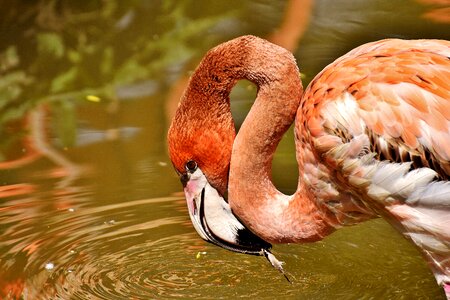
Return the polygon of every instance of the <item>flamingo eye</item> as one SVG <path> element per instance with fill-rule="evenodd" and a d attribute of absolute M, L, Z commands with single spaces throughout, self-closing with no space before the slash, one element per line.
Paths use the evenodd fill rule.
<path fill-rule="evenodd" d="M 187 162 L 185 166 L 186 170 L 187 171 L 191 173 L 194 173 L 195 172 L 197 168 L 197 163 L 193 160 L 191 160 Z"/>

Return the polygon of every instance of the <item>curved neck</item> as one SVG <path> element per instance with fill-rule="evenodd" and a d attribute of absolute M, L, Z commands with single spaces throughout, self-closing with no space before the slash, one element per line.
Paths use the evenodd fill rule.
<path fill-rule="evenodd" d="M 312 241 L 321 239 L 332 230 L 325 220 L 324 213 L 318 206 L 300 180 L 296 193 L 292 196 L 284 195 L 276 189 L 271 180 L 271 164 L 274 152 L 282 136 L 287 130 L 294 120 L 300 101 L 303 92 L 298 69 L 293 56 L 286 50 L 257 38 L 255 46 L 248 49 L 244 61 L 233 62 L 244 66 L 238 79 L 245 78 L 254 82 L 258 87 L 257 97 L 234 142 L 231 158 L 229 182 L 228 188 L 230 205 L 234 213 L 256 234 L 267 241 L 276 243 L 287 242 Z M 303 162 L 299 161 L 300 175 L 302 172 Z"/>
<path fill-rule="evenodd" d="M 267 109 L 278 110 L 284 106 L 288 105 L 290 111 L 281 120 L 286 128 L 292 123 L 302 90 L 297 67 L 291 54 L 286 50 L 254 36 L 243 36 L 220 45 L 210 50 L 205 56 L 191 78 L 187 89 L 182 98 L 172 123 L 176 125 L 169 128 L 169 150 L 172 162 L 179 172 L 183 172 L 186 161 L 195 160 L 203 171 L 212 185 L 222 194 L 226 191 L 228 175 L 235 130 L 230 108 L 229 95 L 236 82 L 241 79 L 246 79 L 255 83 L 259 88 L 259 94 L 270 94 L 270 86 L 277 85 L 279 90 L 286 93 L 291 92 L 283 88 L 283 84 L 289 84 L 297 94 L 295 102 L 283 103 L 275 100 L 267 104 Z M 270 162 L 271 154 L 263 156 Z M 260 135 L 271 134 L 261 130 Z M 275 149 L 276 143 L 267 147 Z M 285 61 L 294 62 L 286 66 Z M 282 81 L 289 77 L 289 83 Z M 185 144 L 190 146 L 187 152 Z"/>

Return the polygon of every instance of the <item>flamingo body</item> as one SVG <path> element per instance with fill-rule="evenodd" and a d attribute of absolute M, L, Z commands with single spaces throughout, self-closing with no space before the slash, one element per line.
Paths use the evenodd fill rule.
<path fill-rule="evenodd" d="M 327 166 L 333 182 L 350 190 L 354 197 L 359 197 L 367 207 L 385 218 L 418 246 L 427 258 L 440 285 L 450 281 L 450 154 L 450 43 L 446 41 L 424 40 L 411 41 L 397 40 L 385 40 L 364 45 L 355 49 L 326 68 L 317 76 L 306 90 L 297 117 L 296 129 L 300 132 L 306 132 L 318 160 Z"/>
<path fill-rule="evenodd" d="M 379 215 L 386 219 L 422 250 L 440 284 L 448 291 L 450 283 L 450 142 L 450 41 L 420 40 L 410 41 L 390 39 L 362 45 L 335 61 L 318 74 L 303 93 L 295 58 L 288 51 L 256 37 L 245 36 L 220 45 L 210 51 L 194 73 L 169 131 L 169 149 L 172 161 L 184 184 L 190 215 L 196 217 L 196 228 L 204 239 L 216 243 L 218 234 L 212 232 L 214 220 L 201 212 L 202 203 L 218 201 L 228 188 L 228 203 L 223 202 L 224 211 L 231 211 L 253 234 L 265 241 L 276 243 L 317 241 L 342 226 L 358 223 Z M 297 190 L 292 196 L 284 195 L 275 188 L 271 180 L 271 160 L 282 135 L 294 121 L 299 177 Z M 229 104 L 229 92 L 238 79 L 252 80 L 258 87 L 257 98 L 239 132 L 235 135 Z M 209 185 L 190 184 L 194 179 L 198 182 L 208 182 L 220 193 L 208 198 Z M 238 246 L 240 239 L 227 238 Z"/>

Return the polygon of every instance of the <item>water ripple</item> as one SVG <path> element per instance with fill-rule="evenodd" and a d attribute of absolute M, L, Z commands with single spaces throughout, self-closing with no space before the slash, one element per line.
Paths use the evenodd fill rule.
<path fill-rule="evenodd" d="M 189 223 L 184 200 L 177 197 L 170 197 L 147 199 L 93 206 L 80 202 L 71 203 L 62 209 L 38 199 L 31 198 L 13 199 L 2 204 L 8 217 L 0 218 L 0 224 L 4 234 L 0 238 L 3 249 L 0 259 L 0 283 L 21 288 L 23 299 L 150 299 L 193 298 L 197 299 L 262 298 L 310 298 L 321 299 L 325 295 L 334 295 L 344 299 L 351 295 L 361 299 L 368 299 L 366 290 L 382 299 L 389 295 L 417 296 L 424 299 L 434 299 L 441 292 L 434 282 L 432 276 L 424 277 L 423 272 L 429 272 L 413 250 L 398 242 L 386 226 L 379 222 L 372 222 L 353 228 L 344 229 L 322 242 L 309 245 L 288 245 L 275 247 L 274 251 L 278 258 L 286 262 L 285 268 L 293 281 L 292 286 L 262 258 L 231 253 L 204 242 L 197 236 Z M 367 243 L 367 235 L 376 235 L 378 239 L 372 239 Z M 405 279 L 412 280 L 414 287 Z M 379 262 L 383 266 L 374 268 Z M 388 250 L 380 253 L 381 248 Z"/>
<path fill-rule="evenodd" d="M 71 297 L 82 299 L 97 297 L 101 299 L 122 299 L 137 298 L 141 299 L 154 298 L 167 298 L 188 297 L 182 292 L 193 285 L 195 275 L 191 267 L 187 267 L 192 263 L 192 254 L 185 255 L 186 259 L 180 259 L 180 251 L 184 251 L 186 244 L 191 242 L 192 234 L 185 234 L 180 236 L 174 236 L 154 241 L 148 241 L 117 252 L 108 253 L 102 256 L 92 257 L 80 254 L 73 260 L 60 266 L 45 279 L 47 289 L 33 291 L 38 299 L 46 299 L 55 297 L 59 299 L 67 299 Z M 193 298 L 201 295 L 193 293 L 189 296 Z"/>

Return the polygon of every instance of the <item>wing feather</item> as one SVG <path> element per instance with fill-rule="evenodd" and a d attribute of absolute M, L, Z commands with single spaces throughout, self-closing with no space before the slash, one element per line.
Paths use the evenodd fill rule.
<path fill-rule="evenodd" d="M 385 40 L 360 46 L 334 62 L 315 78 L 305 92 L 303 109 L 311 123 L 315 124 L 315 131 L 311 133 L 316 138 L 329 134 L 340 136 L 344 142 L 348 142 L 349 136 L 355 136 L 365 131 L 372 141 L 372 151 L 377 153 L 379 159 L 386 158 L 394 162 L 413 161 L 415 167 L 429 167 L 435 169 L 441 178 L 449 179 L 450 173 L 450 42 L 438 40 L 419 40 L 415 41 Z M 333 145 L 329 145 L 322 150 L 332 149 Z"/>

